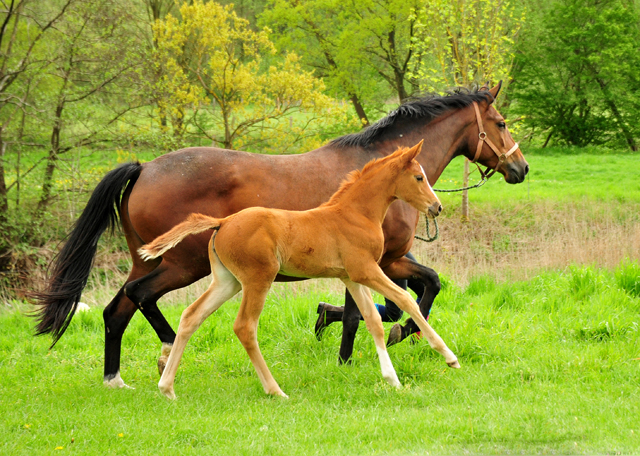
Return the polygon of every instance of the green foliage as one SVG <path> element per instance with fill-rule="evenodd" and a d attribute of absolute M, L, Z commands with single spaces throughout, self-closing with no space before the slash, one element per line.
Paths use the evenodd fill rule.
<path fill-rule="evenodd" d="M 640 39 L 640 19 L 634 4 L 621 0 L 590 1 L 574 0 L 557 0 L 549 4 L 541 4 L 528 23 L 518 47 L 514 89 L 514 111 L 525 117 L 526 124 L 537 133 L 553 139 L 556 143 L 581 146 L 608 143 L 637 150 L 636 143 L 640 126 L 640 81 L 637 70 L 640 63 L 640 51 L 637 44 Z"/>
<path fill-rule="evenodd" d="M 157 44 L 156 60 L 160 77 L 157 87 L 160 93 L 159 108 L 162 118 L 170 117 L 174 126 L 173 136 L 183 137 L 186 126 L 184 117 L 190 108 L 193 113 L 191 124 L 199 134 L 208 138 L 215 144 L 228 149 L 246 149 L 257 143 L 272 151 L 287 152 L 294 144 L 303 151 L 320 146 L 316 133 L 321 123 L 348 123 L 347 113 L 334 100 L 322 93 L 324 89 L 323 82 L 301 68 L 296 54 L 290 53 L 280 60 L 268 61 L 262 57 L 276 53 L 265 29 L 257 33 L 250 29 L 247 21 L 237 16 L 231 5 L 224 7 L 214 2 L 204 3 L 197 1 L 191 5 L 185 4 L 180 8 L 180 20 L 170 14 L 154 25 L 154 37 Z"/>
<path fill-rule="evenodd" d="M 507 85 L 515 50 L 514 45 L 515 39 L 524 21 L 524 13 L 516 14 L 516 7 L 511 1 L 493 0 L 425 0 L 417 14 L 418 19 L 416 26 L 418 30 L 415 49 L 420 58 L 420 63 L 415 72 L 423 89 L 429 91 L 440 91 L 455 86 L 481 85 L 488 81 L 495 82 L 502 79 Z"/>
<path fill-rule="evenodd" d="M 419 2 L 393 0 L 382 2 L 366 0 L 355 2 L 344 2 L 333 0 L 315 0 L 300 2 L 296 0 L 273 0 L 261 16 L 261 21 L 273 29 L 278 47 L 282 50 L 295 50 L 309 68 L 313 68 L 326 82 L 330 91 L 351 101 L 357 114 L 364 124 L 368 123 L 373 111 L 379 113 L 385 102 L 390 98 L 402 100 L 418 88 L 409 76 L 413 63 L 412 42 L 415 30 L 415 18 L 413 13 Z"/>

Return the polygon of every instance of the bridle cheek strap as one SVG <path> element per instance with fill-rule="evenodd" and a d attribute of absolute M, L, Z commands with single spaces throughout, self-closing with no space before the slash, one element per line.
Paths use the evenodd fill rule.
<path fill-rule="evenodd" d="M 471 162 L 477 165 L 483 178 L 491 177 L 502 165 L 510 155 L 514 153 L 519 148 L 519 144 L 515 143 L 507 152 L 502 154 L 495 145 L 488 137 L 484 129 L 479 109 L 477 102 L 474 101 L 473 104 L 479 130 L 479 138 L 475 155 Z M 485 142 L 498 157 L 500 163 L 487 175 L 488 168 L 484 173 L 476 162 L 480 156 L 484 144 Z"/>

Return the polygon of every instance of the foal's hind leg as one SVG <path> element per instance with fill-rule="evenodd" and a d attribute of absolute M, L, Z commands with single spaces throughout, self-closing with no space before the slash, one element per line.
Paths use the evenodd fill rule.
<path fill-rule="evenodd" d="M 259 346 L 257 338 L 257 329 L 259 317 L 263 309 L 266 296 L 271 286 L 271 282 L 257 283 L 253 281 L 247 283 L 243 283 L 243 297 L 241 306 L 233 328 L 235 333 L 241 342 L 252 362 L 266 394 L 288 397 L 281 389 L 270 372 L 261 352 Z"/>
<path fill-rule="evenodd" d="M 392 364 L 384 342 L 384 330 L 381 318 L 373 302 L 369 289 L 364 286 L 347 279 L 342 279 L 355 301 L 365 321 L 367 328 L 372 335 L 375 343 L 381 367 L 383 377 L 394 387 L 400 387 L 401 385 Z"/>
<path fill-rule="evenodd" d="M 181 358 L 187 343 L 193 333 L 197 330 L 207 317 L 219 308 L 222 304 L 240 291 L 240 284 L 235 277 L 217 260 L 212 266 L 213 279 L 211 285 L 197 300 L 184 310 L 181 317 L 177 334 L 169 355 L 166 365 L 158 385 L 161 392 L 170 399 L 175 399 L 174 386 L 175 375 Z"/>
<path fill-rule="evenodd" d="M 460 368 L 457 358 L 440 337 L 431 327 L 422 315 L 418 306 L 409 293 L 396 285 L 387 277 L 377 265 L 368 267 L 367 266 L 366 271 L 361 271 L 359 276 L 363 278 L 358 282 L 371 288 L 397 304 L 400 309 L 409 313 L 420 329 L 432 348 L 444 356 L 447 363 L 450 367 Z"/>

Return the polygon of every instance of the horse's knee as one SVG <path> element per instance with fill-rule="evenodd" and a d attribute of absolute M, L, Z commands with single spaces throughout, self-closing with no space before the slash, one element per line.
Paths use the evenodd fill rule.
<path fill-rule="evenodd" d="M 122 333 L 127 326 L 131 318 L 137 309 L 129 303 L 122 301 L 126 300 L 121 289 L 111 303 L 104 308 L 103 313 L 103 319 L 106 329 L 107 337 L 117 337 L 117 335 Z"/>
<path fill-rule="evenodd" d="M 429 289 L 431 291 L 436 295 L 441 291 L 441 283 L 437 272 L 429 268 L 424 276 L 424 280 L 425 284 Z"/>

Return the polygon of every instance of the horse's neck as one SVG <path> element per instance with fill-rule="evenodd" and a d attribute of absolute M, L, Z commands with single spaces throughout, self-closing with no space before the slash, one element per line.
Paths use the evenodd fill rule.
<path fill-rule="evenodd" d="M 425 143 L 417 160 L 423 167 L 431 184 L 436 182 L 446 167 L 456 155 L 466 128 L 471 124 L 474 119 L 466 110 L 468 108 L 457 109 L 444 114 L 425 125 L 404 133 L 399 137 L 384 141 L 379 147 L 392 153 L 399 147 L 412 147 L 424 139 Z"/>

